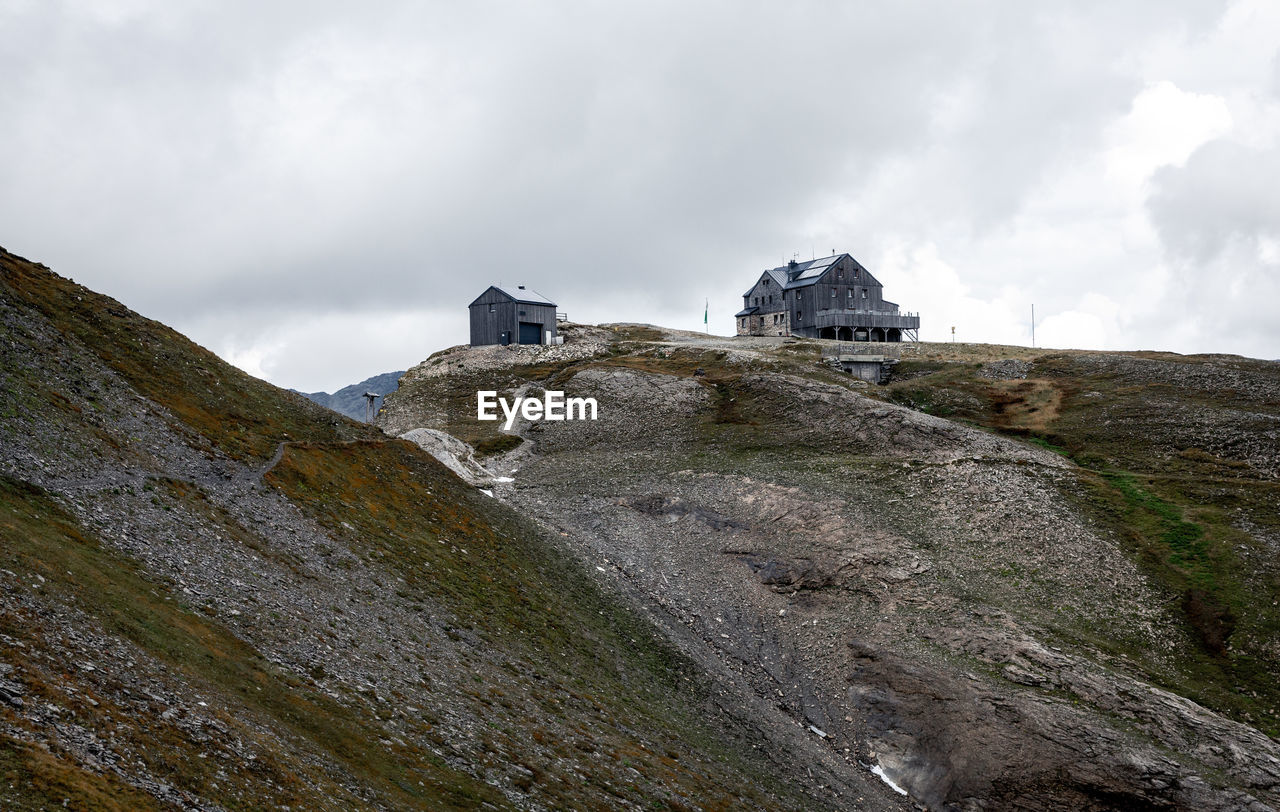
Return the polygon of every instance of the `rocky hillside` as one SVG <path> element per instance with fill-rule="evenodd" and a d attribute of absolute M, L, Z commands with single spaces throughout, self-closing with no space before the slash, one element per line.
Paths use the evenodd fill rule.
<path fill-rule="evenodd" d="M 379 395 L 374 402 L 374 413 L 381 409 L 385 396 L 397 388 L 399 378 L 404 374 L 402 370 L 375 375 L 360 382 L 342 388 L 331 394 L 324 392 L 300 393 L 310 400 L 360 422 L 364 422 L 366 418 L 367 404 L 365 393 L 372 392 Z"/>
<path fill-rule="evenodd" d="M 728 704 L 748 709 L 775 749 L 798 731 L 823 785 L 853 785 L 873 773 L 908 791 L 911 801 L 935 809 L 1270 809 L 1280 799 L 1280 364 L 1233 357 L 1051 351 L 969 345 L 907 345 L 890 386 L 867 386 L 823 362 L 823 342 L 782 339 L 719 339 L 634 325 L 568 328 L 562 347 L 453 348 L 408 371 L 379 421 L 390 434 L 430 428 L 466 440 L 489 471 L 494 496 L 561 538 L 608 590 L 645 609 L 681 654 L 718 680 Z M 495 389 L 508 398 L 554 389 L 599 400 L 598 421 L 518 422 L 509 433 L 474 419 L 478 389 Z"/>
<path fill-rule="evenodd" d="M 650 605 L 614 588 L 615 570 L 581 562 L 582 543 L 467 485 L 418 448 L 241 373 L 172 331 L 33 263 L 0 250 L 0 809 L 299 809 L 902 808 L 901 798 L 795 721 L 780 726 L 770 697 L 744 700 L 735 669 L 706 667 L 647 614 Z"/>

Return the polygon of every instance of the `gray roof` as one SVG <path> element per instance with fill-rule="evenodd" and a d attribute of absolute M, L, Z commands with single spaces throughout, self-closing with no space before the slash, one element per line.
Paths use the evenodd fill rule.
<path fill-rule="evenodd" d="M 780 272 L 789 277 L 784 288 L 792 289 L 809 286 L 816 283 L 827 269 L 840 259 L 849 255 L 843 253 L 803 262 L 797 262 L 794 267 L 788 265 L 773 269 L 773 272 Z"/>
<path fill-rule="evenodd" d="M 877 286 L 881 285 L 869 271 L 847 253 L 839 253 L 831 256 L 780 266 L 763 272 L 762 277 L 767 275 L 784 291 L 811 286 L 818 282 L 830 267 L 843 258 L 847 258 L 863 276 L 862 280 L 859 284 L 863 286 Z M 750 296 L 750 291 L 743 295 Z"/>
<path fill-rule="evenodd" d="M 788 282 L 787 267 L 783 266 L 784 267 L 766 270 L 761 276 L 768 275 L 781 291 L 787 288 Z M 750 290 L 743 295 L 750 295 Z M 752 289 L 756 286 L 753 284 Z"/>
<path fill-rule="evenodd" d="M 495 289 L 518 302 L 555 306 L 555 303 L 527 286 L 503 286 L 493 285 Z"/>
<path fill-rule="evenodd" d="M 873 275 L 855 259 L 846 253 L 840 253 L 827 257 L 801 262 L 797 262 L 794 266 L 786 265 L 771 269 L 768 273 L 775 276 L 780 273 L 789 280 L 784 285 L 784 289 L 792 289 L 810 286 L 816 283 L 830 267 L 843 258 L 848 258 L 859 271 L 865 275 L 861 285 L 880 285 Z"/>
<path fill-rule="evenodd" d="M 759 307 L 755 306 L 745 308 L 734 315 L 736 317 L 741 317 L 755 314 L 759 311 Z"/>

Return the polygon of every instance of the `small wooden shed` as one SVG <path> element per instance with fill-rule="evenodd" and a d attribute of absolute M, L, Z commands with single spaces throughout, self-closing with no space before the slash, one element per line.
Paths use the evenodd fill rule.
<path fill-rule="evenodd" d="M 533 345 L 557 343 L 557 315 L 555 303 L 523 284 L 512 287 L 491 286 L 470 304 L 470 346 L 522 344 Z"/>

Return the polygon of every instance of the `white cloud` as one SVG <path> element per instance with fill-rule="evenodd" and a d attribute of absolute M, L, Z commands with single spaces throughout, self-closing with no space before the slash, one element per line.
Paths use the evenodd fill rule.
<path fill-rule="evenodd" d="M 273 314 L 253 313 L 199 319 L 178 326 L 199 343 L 204 344 L 248 373 L 284 386 L 305 391 L 333 391 L 373 375 L 397 369 L 406 369 L 426 358 L 433 350 L 467 341 L 467 310 L 443 312 L 426 308 L 376 311 Z M 262 329 L 262 320 L 271 319 L 269 329 Z"/>
<path fill-rule="evenodd" d="M 1232 117 L 1225 100 L 1215 95 L 1184 92 L 1168 81 L 1161 81 L 1150 85 L 1134 98 L 1130 113 L 1109 127 L 1107 133 L 1108 146 L 1105 157 L 1107 177 L 1124 187 L 1137 191 L 1156 169 L 1168 165 L 1181 166 L 1197 147 L 1232 130 Z"/>
<path fill-rule="evenodd" d="M 963 342 L 985 342 L 1007 344 L 1028 344 L 1030 339 L 1030 301 L 1018 290 L 1007 288 L 991 299 L 973 296 L 972 286 L 963 279 L 962 273 L 939 256 L 937 245 L 930 243 L 911 246 L 901 243 L 887 248 L 873 272 L 886 286 L 885 295 L 902 306 L 902 311 L 922 313 L 920 339 L 927 341 L 951 341 L 953 326 L 955 340 Z"/>
<path fill-rule="evenodd" d="M 1058 348 L 1103 349 L 1114 347 L 1120 334 L 1119 318 L 1121 314 L 1120 308 L 1115 302 L 1104 296 L 1091 292 L 1085 294 L 1077 308 L 1055 313 L 1036 326 L 1036 346 Z"/>

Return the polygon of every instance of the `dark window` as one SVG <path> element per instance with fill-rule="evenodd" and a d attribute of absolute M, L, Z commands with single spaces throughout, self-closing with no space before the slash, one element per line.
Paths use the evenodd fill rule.
<path fill-rule="evenodd" d="M 519 313 L 520 316 L 524 316 L 526 315 L 526 311 L 522 310 L 520 310 Z"/>
<path fill-rule="evenodd" d="M 832 287 L 831 292 L 831 297 L 836 299 L 837 295 L 837 289 Z"/>

